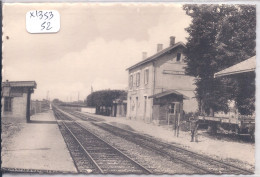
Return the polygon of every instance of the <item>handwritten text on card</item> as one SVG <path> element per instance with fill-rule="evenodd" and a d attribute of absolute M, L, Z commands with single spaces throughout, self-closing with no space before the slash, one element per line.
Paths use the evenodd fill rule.
<path fill-rule="evenodd" d="M 26 28 L 29 33 L 54 33 L 59 31 L 60 27 L 60 15 L 58 11 L 54 10 L 32 10 L 26 13 Z"/>

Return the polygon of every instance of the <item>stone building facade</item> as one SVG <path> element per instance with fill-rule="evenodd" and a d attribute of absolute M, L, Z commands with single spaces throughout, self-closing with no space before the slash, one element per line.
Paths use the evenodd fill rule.
<path fill-rule="evenodd" d="M 170 46 L 164 49 L 163 48 L 162 44 L 158 44 L 157 49 L 157 53 L 147 58 L 145 53 L 143 60 L 127 69 L 129 76 L 128 85 L 127 110 L 127 118 L 141 120 L 148 122 L 153 122 L 159 124 L 169 123 L 169 115 L 176 116 L 183 116 L 183 112 L 195 112 L 197 109 L 197 103 L 194 92 L 195 88 L 194 82 L 194 78 L 185 74 L 185 56 L 184 52 L 185 48 L 185 44 L 181 42 L 175 43 L 175 37 L 170 37 Z"/>

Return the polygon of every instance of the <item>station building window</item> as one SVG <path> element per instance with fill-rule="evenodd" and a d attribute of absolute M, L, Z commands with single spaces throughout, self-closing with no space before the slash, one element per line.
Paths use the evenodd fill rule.
<path fill-rule="evenodd" d="M 136 85 L 136 74 L 134 72 L 133 76 L 133 80 L 132 78 L 133 82 L 132 86 L 135 87 Z"/>
<path fill-rule="evenodd" d="M 11 112 L 12 110 L 12 97 L 5 97 L 4 100 L 4 111 L 7 112 Z"/>
<path fill-rule="evenodd" d="M 171 103 L 169 107 L 169 113 L 174 114 L 175 114 L 175 103 Z"/>
<path fill-rule="evenodd" d="M 129 88 L 132 89 L 133 85 L 133 75 L 130 75 L 129 80 Z"/>
<path fill-rule="evenodd" d="M 140 85 L 140 73 L 139 71 L 136 75 L 136 86 L 139 87 Z"/>
<path fill-rule="evenodd" d="M 144 74 L 144 84 L 148 84 L 149 80 L 149 69 L 145 69 Z"/>
<path fill-rule="evenodd" d="M 176 61 L 179 62 L 180 62 L 181 58 L 181 53 L 177 53 L 177 57 Z"/>

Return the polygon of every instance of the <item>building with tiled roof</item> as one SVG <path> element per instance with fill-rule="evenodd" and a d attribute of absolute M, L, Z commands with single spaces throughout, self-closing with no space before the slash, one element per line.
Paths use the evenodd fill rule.
<path fill-rule="evenodd" d="M 147 53 L 143 53 L 143 60 L 127 68 L 129 75 L 129 81 L 127 103 L 127 118 L 141 120 L 148 122 L 153 122 L 157 124 L 163 124 L 172 122 L 172 117 L 183 116 L 183 110 L 186 112 L 195 112 L 197 109 L 197 103 L 194 92 L 195 88 L 194 82 L 194 78 L 185 74 L 185 56 L 184 51 L 186 47 L 184 43 L 180 42 L 175 43 L 175 37 L 170 37 L 170 45 L 164 49 L 162 44 L 157 44 L 157 53 L 149 57 L 146 57 Z"/>

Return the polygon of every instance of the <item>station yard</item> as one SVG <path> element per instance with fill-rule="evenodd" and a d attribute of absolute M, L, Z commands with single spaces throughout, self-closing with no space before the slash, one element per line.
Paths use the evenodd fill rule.
<path fill-rule="evenodd" d="M 76 171 L 68 150 L 62 137 L 54 118 L 52 110 L 48 110 L 50 111 L 34 115 L 33 114 L 31 123 L 25 123 L 13 124 L 2 122 L 3 131 L 2 136 L 3 141 L 2 144 L 2 169 L 9 168 L 24 168 L 46 170 L 50 170 L 63 171 L 71 173 L 75 173 Z M 199 143 L 190 142 L 190 133 L 181 131 L 179 137 L 175 137 L 172 127 L 150 124 L 140 121 L 135 121 L 127 119 L 124 117 L 112 117 L 96 115 L 95 114 L 83 113 L 103 120 L 106 123 L 123 129 L 132 131 L 161 140 L 170 144 L 174 144 L 192 151 L 211 156 L 211 157 L 243 167 L 247 169 L 253 170 L 255 161 L 255 146 L 253 143 L 245 142 L 232 142 L 225 140 L 213 139 L 210 137 L 202 136 L 203 132 L 200 132 Z"/>

